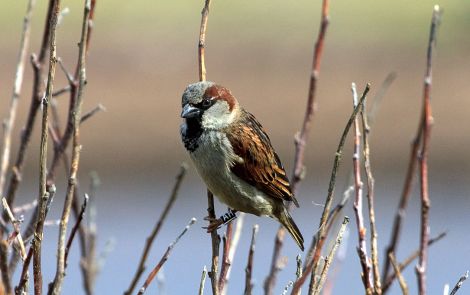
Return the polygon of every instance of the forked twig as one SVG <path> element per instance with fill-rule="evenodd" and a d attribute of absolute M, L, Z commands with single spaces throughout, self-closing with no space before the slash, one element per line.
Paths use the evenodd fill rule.
<path fill-rule="evenodd" d="M 16 219 L 7 202 L 5 198 L 2 198 L 2 202 L 3 206 L 6 211 L 10 221 L 12 223 L 14 230 L 14 235 L 13 235 L 18 242 L 18 243 L 20 250 L 20 255 L 23 261 L 26 259 L 26 252 L 22 236 L 20 230 L 20 221 Z M 8 271 L 11 271 L 8 269 L 7 267 Z"/>
<path fill-rule="evenodd" d="M 302 275 L 294 284 L 291 294 L 296 295 L 310 274 L 311 278 L 309 290 L 312 290 L 316 284 L 315 272 L 318 267 L 321 254 L 321 250 L 326 239 L 327 225 L 331 208 L 333 201 L 336 182 L 336 177 L 341 160 L 344 146 L 347 136 L 356 116 L 358 113 L 370 89 L 370 84 L 367 84 L 357 106 L 352 113 L 343 131 L 337 148 L 330 178 L 326 200 L 318 229 L 314 232 L 315 244 L 313 257 L 307 264 Z"/>
<path fill-rule="evenodd" d="M 353 159 L 353 169 L 355 193 L 355 199 L 353 207 L 355 213 L 358 236 L 358 246 L 357 250 L 359 255 L 360 262 L 362 269 L 362 278 L 366 293 L 367 294 L 372 294 L 373 286 L 371 279 L 371 266 L 369 258 L 367 254 L 366 245 L 366 229 L 364 224 L 364 220 L 362 208 L 363 202 L 363 184 L 361 178 L 360 158 L 361 142 L 360 138 L 361 136 L 358 117 L 356 117 L 354 121 L 354 136 Z M 353 105 L 357 108 L 357 92 L 355 83 L 352 83 Z"/>
<path fill-rule="evenodd" d="M 66 264 L 65 257 L 66 237 L 65 237 L 76 187 L 81 148 L 80 141 L 80 123 L 83 98 L 83 93 L 86 82 L 86 45 L 89 26 L 88 21 L 90 16 L 91 6 L 91 0 L 85 0 L 81 35 L 79 45 L 79 54 L 77 66 L 78 82 L 77 94 L 73 106 L 72 126 L 73 130 L 72 139 L 72 155 L 67 190 L 63 208 L 59 230 L 59 234 L 57 256 L 57 267 L 55 277 L 49 288 L 49 294 L 57 295 L 61 293 L 62 282 L 65 275 L 65 268 Z"/>
<path fill-rule="evenodd" d="M 143 295 L 146 290 L 155 277 L 156 276 L 163 265 L 168 259 L 174 247 L 178 242 L 181 238 L 189 229 L 196 221 L 196 218 L 192 218 L 185 228 L 178 236 L 168 247 L 161 259 L 149 275 L 141 288 L 138 293 L 138 295 Z"/>
<path fill-rule="evenodd" d="M 329 22 L 329 0 L 323 0 L 322 5 L 320 26 L 314 49 L 312 66 L 310 78 L 308 96 L 304 119 L 302 125 L 301 132 L 295 138 L 295 153 L 294 168 L 291 185 L 293 194 L 297 194 L 299 185 L 304 175 L 304 155 L 312 120 L 316 112 L 316 93 L 318 77 L 319 77 L 320 67 L 325 42 L 325 38 Z M 264 283 L 264 290 L 266 295 L 272 295 L 275 287 L 278 272 L 280 271 L 279 266 L 285 231 L 284 227 L 280 226 L 276 234 L 270 271 Z"/>
<path fill-rule="evenodd" d="M 320 274 L 320 278 L 318 283 L 315 287 L 313 294 L 318 295 L 321 291 L 323 286 L 326 279 L 329 268 L 334 258 L 336 251 L 340 245 L 348 223 L 349 223 L 349 217 L 345 216 L 343 220 L 343 222 L 337 235 L 335 242 L 325 260 L 323 268 Z"/>
<path fill-rule="evenodd" d="M 160 217 L 154 227 L 151 233 L 147 239 L 140 259 L 139 264 L 130 285 L 127 290 L 123 294 L 129 295 L 133 293 L 133 291 L 146 267 L 145 264 L 149 254 L 154 241 L 167 217 L 169 212 L 173 206 L 174 203 L 178 195 L 179 189 L 187 171 L 187 164 L 183 163 L 178 174 L 170 196 L 164 208 Z"/>
<path fill-rule="evenodd" d="M 68 257 L 72 243 L 77 232 L 84 217 L 85 211 L 87 207 L 89 199 L 89 195 L 85 194 L 83 203 L 78 217 L 73 227 L 66 245 L 65 250 L 65 254 L 64 259 L 65 263 L 65 267 L 67 267 L 68 261 Z"/>
<path fill-rule="evenodd" d="M 401 272 L 408 266 L 417 258 L 418 258 L 420 252 L 418 248 L 416 251 L 415 251 L 406 258 L 402 263 L 398 264 L 398 266 Z M 386 293 L 396 277 L 396 273 L 391 273 L 384 281 L 383 287 L 382 289 L 383 293 Z M 429 246 L 433 245 L 436 242 L 440 240 L 445 237 L 447 233 L 446 232 L 442 232 L 437 236 L 429 240 L 428 245 Z"/>
<path fill-rule="evenodd" d="M 408 287 L 404 278 L 402 274 L 399 266 L 397 262 L 393 253 L 390 253 L 389 256 L 390 262 L 395 272 L 395 274 L 398 279 L 399 284 L 402 291 L 403 295 L 407 295 L 409 294 Z"/>

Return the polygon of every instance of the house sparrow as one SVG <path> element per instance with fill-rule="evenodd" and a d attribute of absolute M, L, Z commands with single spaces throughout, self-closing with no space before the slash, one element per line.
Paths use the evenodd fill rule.
<path fill-rule="evenodd" d="M 204 81 L 189 85 L 184 92 L 182 98 L 182 110 L 181 117 L 185 119 L 181 127 L 182 140 L 199 174 L 207 185 L 208 189 L 230 208 L 229 213 L 225 218 L 221 217 L 215 228 L 225 222 L 227 218 L 235 217 L 233 212 L 240 211 L 260 216 L 266 216 L 276 219 L 286 228 L 302 251 L 304 250 L 303 238 L 297 226 L 287 210 L 284 201 L 293 202 L 298 208 L 298 203 L 291 190 L 288 178 L 278 156 L 271 145 L 270 139 L 254 116 L 242 108 L 228 89 L 211 82 Z"/>

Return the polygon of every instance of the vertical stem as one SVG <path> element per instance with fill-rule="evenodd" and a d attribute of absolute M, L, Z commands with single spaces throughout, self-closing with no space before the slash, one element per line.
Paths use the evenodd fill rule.
<path fill-rule="evenodd" d="M 382 291 L 378 257 L 378 248 L 377 237 L 378 237 L 375 220 L 374 200 L 375 198 L 375 181 L 373 177 L 371 168 L 370 159 L 370 155 L 369 138 L 370 128 L 368 123 L 368 119 L 366 113 L 366 105 L 364 104 L 361 114 L 363 134 L 363 144 L 364 164 L 364 168 L 366 172 L 367 186 L 367 196 L 369 211 L 369 215 L 371 235 L 370 237 L 371 249 L 372 266 L 374 279 L 374 290 L 377 295 L 381 295 Z"/>
<path fill-rule="evenodd" d="M 56 42 L 56 28 L 58 16 L 60 9 L 60 0 L 56 0 L 53 5 L 53 10 L 50 20 L 50 46 L 49 69 L 48 78 L 46 88 L 45 96 L 42 102 L 42 123 L 40 147 L 40 151 L 39 156 L 40 160 L 39 167 L 39 183 L 38 210 L 45 211 L 47 204 L 48 197 L 46 193 L 47 159 L 48 124 L 48 118 L 49 103 L 52 97 L 53 88 L 53 84 L 55 76 L 55 70 L 57 61 Z M 41 252 L 41 247 L 43 231 L 43 225 L 44 221 L 39 217 L 36 228 L 35 237 L 33 245 L 33 260 L 34 282 L 34 290 L 36 295 L 42 294 Z"/>
<path fill-rule="evenodd" d="M 51 284 L 48 293 L 56 295 L 61 293 L 62 282 L 65 275 L 65 269 L 66 263 L 65 258 L 66 236 L 67 227 L 71 210 L 77 180 L 77 176 L 79 164 L 81 147 L 80 142 L 80 126 L 83 91 L 86 81 L 86 45 L 88 30 L 89 28 L 88 23 L 91 7 L 91 0 L 85 0 L 81 37 L 79 45 L 79 55 L 77 67 L 79 80 L 78 83 L 77 96 L 73 108 L 73 118 L 72 122 L 73 126 L 73 142 L 71 163 L 66 196 L 59 228 L 59 235 L 57 255 L 57 265 L 56 274 L 54 280 Z"/>
<path fill-rule="evenodd" d="M 369 259 L 367 255 L 366 244 L 366 229 L 364 225 L 364 221 L 362 209 L 363 197 L 363 184 L 361 179 L 360 158 L 360 138 L 361 136 L 359 124 L 359 119 L 356 117 L 354 121 L 354 137 L 353 160 L 354 188 L 355 186 L 355 199 L 353 207 L 355 212 L 358 235 L 358 242 L 359 244 L 357 249 L 359 254 L 360 261 L 362 269 L 362 277 L 365 289 L 367 294 L 372 294 L 372 286 L 370 274 L 371 269 Z M 352 83 L 353 103 L 354 107 L 357 108 L 357 92 L 355 83 Z"/>
<path fill-rule="evenodd" d="M 23 22 L 23 29 L 20 42 L 20 50 L 19 52 L 12 95 L 8 118 L 4 123 L 3 147 L 2 148 L 0 163 L 0 196 L 3 196 L 3 191 L 5 183 L 6 175 L 10 157 L 11 137 L 16 117 L 17 109 L 22 87 L 23 81 L 26 58 L 29 46 L 31 27 L 31 22 L 32 12 L 36 2 L 36 0 L 29 0 L 28 3 L 26 13 Z"/>
<path fill-rule="evenodd" d="M 312 120 L 316 112 L 316 93 L 317 85 L 320 69 L 320 65 L 323 54 L 323 50 L 325 42 L 325 38 L 329 22 L 329 0 L 323 0 L 321 11 L 321 19 L 320 26 L 314 48 L 312 66 L 309 85 L 307 104 L 300 134 L 295 137 L 295 153 L 294 168 L 291 185 L 294 196 L 297 194 L 300 181 L 302 180 L 304 168 L 304 155 Z M 264 283 L 264 291 L 266 295 L 272 295 L 276 282 L 279 269 L 280 258 L 285 234 L 285 228 L 280 226 L 276 234 L 270 271 Z"/>
<path fill-rule="evenodd" d="M 429 235 L 429 214 L 430 204 L 428 178 L 428 156 L 430 136 L 432 121 L 432 112 L 430 100 L 430 95 L 432 79 L 432 52 L 436 42 L 436 36 L 437 26 L 439 22 L 440 14 L 440 8 L 436 5 L 433 10 L 430 33 L 427 52 L 426 69 L 424 80 L 423 101 L 423 127 L 422 144 L 420 152 L 420 180 L 421 202 L 421 224 L 419 261 L 416 267 L 416 271 L 418 279 L 418 290 L 420 295 L 426 295 L 426 278 L 427 258 Z"/>

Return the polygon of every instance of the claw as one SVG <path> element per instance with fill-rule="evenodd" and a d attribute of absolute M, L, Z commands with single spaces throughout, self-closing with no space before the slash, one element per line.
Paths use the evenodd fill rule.
<path fill-rule="evenodd" d="M 212 218 L 208 216 L 204 217 L 204 220 L 209 221 L 209 225 L 206 227 L 202 228 L 207 229 L 207 233 L 210 233 L 220 228 L 221 226 L 229 223 L 237 217 L 236 212 L 238 212 L 229 208 L 227 213 L 226 213 L 222 216 L 219 218 Z"/>

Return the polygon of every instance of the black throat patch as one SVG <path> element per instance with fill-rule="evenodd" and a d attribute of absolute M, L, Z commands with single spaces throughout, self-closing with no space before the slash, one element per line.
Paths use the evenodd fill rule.
<path fill-rule="evenodd" d="M 189 152 L 193 152 L 197 149 L 198 145 L 198 141 L 202 133 L 201 118 L 189 118 L 191 119 L 186 119 L 186 129 L 184 133 L 183 135 L 182 133 L 182 139 L 185 147 Z"/>

